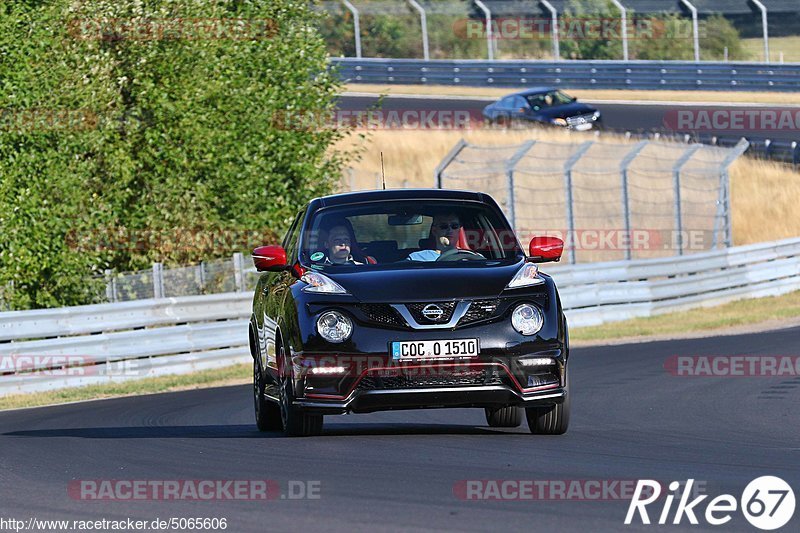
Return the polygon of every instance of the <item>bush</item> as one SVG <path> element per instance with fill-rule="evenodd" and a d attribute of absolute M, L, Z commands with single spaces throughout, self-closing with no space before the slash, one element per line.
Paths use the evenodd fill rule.
<path fill-rule="evenodd" d="M 81 304 L 98 298 L 99 287 L 86 285 L 91 275 L 104 269 L 133 270 L 147 267 L 155 260 L 170 266 L 230 255 L 253 242 L 227 243 L 223 249 L 174 245 L 187 242 L 186 234 L 258 233 L 268 243 L 284 230 L 303 203 L 334 188 L 347 155 L 329 150 L 343 132 L 324 128 L 290 128 L 280 118 L 289 113 L 309 113 L 319 117 L 332 112 L 340 81 L 328 69 L 324 43 L 316 30 L 317 19 L 304 0 L 196 1 L 188 0 L 97 0 L 82 3 L 66 0 L 44 3 L 13 0 L 0 6 L 0 109 L 6 113 L 0 124 L 0 282 L 6 301 L 15 308 Z M 129 235 L 154 235 L 158 246 L 104 245 L 100 237 L 112 228 Z M 222 26 L 181 35 L 168 27 L 163 36 L 147 32 L 167 20 L 185 29 L 192 18 Z M 233 18 L 250 22 L 245 34 L 232 34 Z M 67 109 L 81 121 L 59 119 Z M 55 117 L 51 123 L 29 117 Z"/>

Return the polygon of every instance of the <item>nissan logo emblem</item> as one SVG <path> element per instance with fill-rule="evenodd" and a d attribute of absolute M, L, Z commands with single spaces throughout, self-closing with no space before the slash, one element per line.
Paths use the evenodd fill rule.
<path fill-rule="evenodd" d="M 444 310 L 436 304 L 429 304 L 423 308 L 422 313 L 424 317 L 430 320 L 435 321 L 441 319 L 444 314 Z"/>

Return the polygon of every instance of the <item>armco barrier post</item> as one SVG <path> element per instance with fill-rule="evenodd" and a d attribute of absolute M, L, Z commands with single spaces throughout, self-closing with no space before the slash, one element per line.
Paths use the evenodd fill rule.
<path fill-rule="evenodd" d="M 164 298 L 163 272 L 163 267 L 161 263 L 153 263 L 152 267 L 154 298 Z"/>
<path fill-rule="evenodd" d="M 243 253 L 237 252 L 233 254 L 232 258 L 234 270 L 235 288 L 236 292 L 244 292 L 244 268 Z"/>

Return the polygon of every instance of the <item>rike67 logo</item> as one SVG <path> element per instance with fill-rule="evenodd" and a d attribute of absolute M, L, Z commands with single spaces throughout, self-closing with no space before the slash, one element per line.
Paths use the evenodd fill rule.
<path fill-rule="evenodd" d="M 679 525 L 685 517 L 690 524 L 698 525 L 698 514 L 709 524 L 715 526 L 724 525 L 732 520 L 732 515 L 739 509 L 750 524 L 761 530 L 775 530 L 787 524 L 794 514 L 796 502 L 794 493 L 790 485 L 780 478 L 773 476 L 762 476 L 751 481 L 744 490 L 739 500 L 729 494 L 719 495 L 707 502 L 704 513 L 701 513 L 701 504 L 709 495 L 698 495 L 690 501 L 694 479 L 690 479 L 684 484 L 674 480 L 669 485 L 669 492 L 664 499 L 662 508 L 656 523 L 662 525 L 668 524 Z M 651 520 L 647 506 L 659 500 L 662 495 L 662 485 L 656 480 L 639 480 L 625 518 L 625 524 L 630 526 L 637 514 L 642 524 L 651 525 Z M 672 507 L 676 496 L 679 500 L 673 514 Z M 676 492 L 683 486 L 681 494 Z"/>

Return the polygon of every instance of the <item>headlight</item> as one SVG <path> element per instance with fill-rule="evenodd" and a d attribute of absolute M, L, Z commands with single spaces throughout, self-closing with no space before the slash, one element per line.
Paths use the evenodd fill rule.
<path fill-rule="evenodd" d="M 593 119 L 596 120 L 600 119 L 601 115 L 600 111 L 595 111 L 593 114 Z"/>
<path fill-rule="evenodd" d="M 353 329 L 352 321 L 345 315 L 337 311 L 329 311 L 322 314 L 317 321 L 317 330 L 322 337 L 327 341 L 333 343 L 340 343 L 345 341 L 351 336 Z"/>
<path fill-rule="evenodd" d="M 542 313 L 536 306 L 527 303 L 518 305 L 514 310 L 512 314 L 512 325 L 516 331 L 524 335 L 533 335 L 539 332 L 542 328 L 544 319 Z"/>
<path fill-rule="evenodd" d="M 525 263 L 522 268 L 518 271 L 509 283 L 506 288 L 509 289 L 539 285 L 544 283 L 544 279 L 538 276 L 538 267 L 532 263 Z"/>
<path fill-rule="evenodd" d="M 305 292 L 311 292 L 333 294 L 347 294 L 347 291 L 340 285 L 326 276 L 317 272 L 307 272 L 301 277 L 301 281 L 309 284 L 301 290 Z"/>
<path fill-rule="evenodd" d="M 552 123 L 559 126 L 566 127 L 567 125 L 567 120 L 563 118 L 554 118 L 556 119 L 552 119 Z"/>

